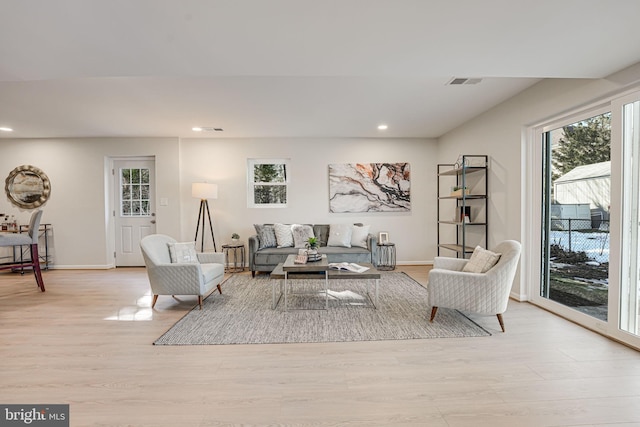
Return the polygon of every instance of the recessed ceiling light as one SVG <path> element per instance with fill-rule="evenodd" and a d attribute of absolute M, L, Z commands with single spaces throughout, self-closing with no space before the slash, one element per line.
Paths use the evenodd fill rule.
<path fill-rule="evenodd" d="M 378 130 L 386 130 L 388 129 L 388 125 L 384 124 L 381 124 L 377 126 Z"/>
<path fill-rule="evenodd" d="M 0 127 L 0 131 L 8 132 L 12 132 L 13 130 L 12 128 L 6 127 Z"/>
<path fill-rule="evenodd" d="M 222 128 L 214 127 L 193 127 L 192 130 L 198 132 L 222 132 L 223 130 Z"/>

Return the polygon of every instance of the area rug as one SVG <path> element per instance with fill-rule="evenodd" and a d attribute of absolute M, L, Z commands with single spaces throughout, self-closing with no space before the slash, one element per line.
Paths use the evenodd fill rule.
<path fill-rule="evenodd" d="M 247 274 L 237 274 L 230 277 L 222 286 L 223 294 L 214 293 L 205 299 L 201 311 L 196 307 L 186 315 L 156 341 L 154 345 L 203 345 L 336 342 L 419 339 L 464 337 L 481 337 L 492 335 L 456 310 L 440 308 L 433 323 L 429 322 L 430 309 L 427 302 L 427 289 L 402 272 L 382 272 L 377 309 L 373 308 L 367 297 L 367 282 L 360 280 L 330 280 L 329 285 L 330 289 L 329 310 L 283 310 L 282 300 L 276 309 L 272 309 L 272 280 L 266 275 L 259 275 L 254 278 Z M 292 284 L 297 295 L 288 299 L 288 308 L 324 308 L 323 280 L 296 280 Z M 368 285 L 373 296 L 373 285 Z"/>

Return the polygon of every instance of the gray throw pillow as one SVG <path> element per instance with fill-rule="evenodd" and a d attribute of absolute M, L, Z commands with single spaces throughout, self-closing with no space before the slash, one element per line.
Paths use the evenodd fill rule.
<path fill-rule="evenodd" d="M 258 224 L 254 224 L 258 237 L 259 245 L 259 249 L 275 247 L 277 246 L 277 243 L 274 229 L 272 225 Z"/>
<path fill-rule="evenodd" d="M 329 224 L 315 224 L 313 227 L 314 234 L 318 241 L 320 247 L 328 246 L 327 245 L 329 235 L 329 231 L 330 227 Z"/>

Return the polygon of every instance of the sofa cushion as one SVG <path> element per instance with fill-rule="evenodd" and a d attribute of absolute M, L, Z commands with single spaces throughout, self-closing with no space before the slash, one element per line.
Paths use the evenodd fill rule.
<path fill-rule="evenodd" d="M 294 242 L 294 248 L 305 248 L 307 243 L 308 239 L 312 237 L 315 237 L 313 229 L 311 225 L 307 225 L 294 224 L 292 227 L 292 231 Z"/>
<path fill-rule="evenodd" d="M 275 223 L 274 227 L 277 243 L 277 247 L 281 248 L 284 247 L 293 247 L 294 245 L 292 230 L 290 225 Z"/>
<path fill-rule="evenodd" d="M 331 224 L 327 246 L 351 247 L 352 225 L 348 224 Z"/>
<path fill-rule="evenodd" d="M 258 238 L 259 245 L 259 249 L 268 248 L 277 246 L 277 241 L 273 225 L 261 224 L 254 224 Z"/>
<path fill-rule="evenodd" d="M 367 248 L 367 241 L 369 233 L 370 227 L 369 225 L 354 225 L 352 229 L 351 244 L 352 248 L 354 246 L 365 248 Z"/>
<path fill-rule="evenodd" d="M 203 276 L 203 283 L 207 283 L 211 281 L 220 277 L 224 276 L 224 265 L 215 263 L 208 263 L 206 264 L 201 264 L 201 269 Z"/>

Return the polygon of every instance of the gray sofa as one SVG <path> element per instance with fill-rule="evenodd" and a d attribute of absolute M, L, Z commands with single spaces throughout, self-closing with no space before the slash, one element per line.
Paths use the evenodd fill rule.
<path fill-rule="evenodd" d="M 367 248 L 356 246 L 349 247 L 337 246 L 327 246 L 330 224 L 306 224 L 313 226 L 314 234 L 318 239 L 319 243 L 318 253 L 327 255 L 328 262 L 339 262 L 370 263 L 375 264 L 376 259 L 377 237 L 372 234 L 368 234 L 367 239 Z M 249 237 L 248 242 L 248 259 L 250 271 L 255 278 L 255 272 L 271 272 L 280 263 L 285 261 L 288 255 L 293 254 L 298 254 L 299 248 L 293 247 L 267 247 L 261 248 L 260 241 L 257 234 Z"/>

